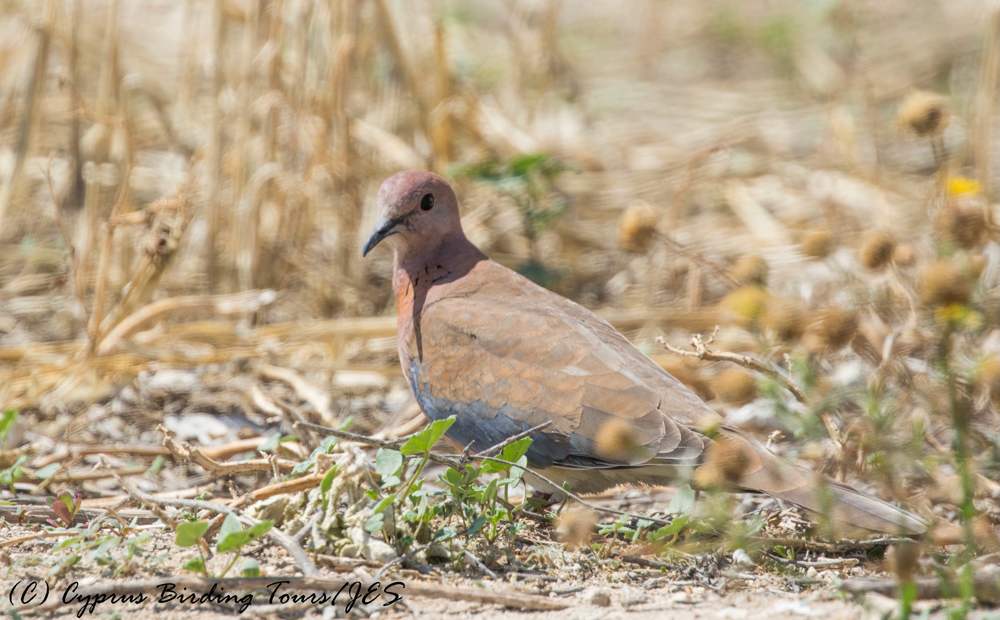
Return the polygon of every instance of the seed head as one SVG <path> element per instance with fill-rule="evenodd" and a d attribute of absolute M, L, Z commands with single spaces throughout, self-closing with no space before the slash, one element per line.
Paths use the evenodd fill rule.
<path fill-rule="evenodd" d="M 867 268 L 871 270 L 878 270 L 882 268 L 890 262 L 896 247 L 896 243 L 893 237 L 889 233 L 882 231 L 872 231 L 865 236 L 859 252 L 859 258 L 861 263 Z"/>
<path fill-rule="evenodd" d="M 778 339 L 786 343 L 798 340 L 801 336 L 805 328 L 805 316 L 798 304 L 792 301 L 775 299 L 768 302 L 764 315 L 764 325 L 775 334 Z"/>
<path fill-rule="evenodd" d="M 949 204 L 942 208 L 935 219 L 935 223 L 940 234 L 962 248 L 971 249 L 979 246 L 985 241 L 987 230 L 985 215 L 982 209 L 976 206 L 959 204 Z"/>
<path fill-rule="evenodd" d="M 712 389 L 719 398 L 725 402 L 736 405 L 742 405 L 752 401 L 756 397 L 757 391 L 756 383 L 753 377 L 747 372 L 738 368 L 729 368 L 718 374 L 712 382 Z"/>
<path fill-rule="evenodd" d="M 972 283 L 965 273 L 952 261 L 944 260 L 938 260 L 925 267 L 920 275 L 919 284 L 920 299 L 929 306 L 944 306 L 952 304 L 964 304 L 970 299 L 972 290 Z"/>
<path fill-rule="evenodd" d="M 745 285 L 755 285 L 766 286 L 769 269 L 767 263 L 760 255 L 744 255 L 739 258 L 731 270 L 731 276 L 738 282 Z"/>
<path fill-rule="evenodd" d="M 710 444 L 707 450 L 705 462 L 695 470 L 693 481 L 698 488 L 728 488 L 737 487 L 740 483 L 751 462 L 751 458 L 742 442 L 727 436 L 723 436 Z"/>
<path fill-rule="evenodd" d="M 595 440 L 595 450 L 600 457 L 610 461 L 621 462 L 627 462 L 635 458 L 642 451 L 641 439 L 633 425 L 619 418 L 611 418 L 598 429 Z"/>
<path fill-rule="evenodd" d="M 916 91 L 909 94 L 900 104 L 897 117 L 900 125 L 919 136 L 927 136 L 940 134 L 947 127 L 950 117 L 947 99 L 941 95 L 926 91 Z"/>
<path fill-rule="evenodd" d="M 832 235 L 828 230 L 820 229 L 815 229 L 806 232 L 801 239 L 800 248 L 801 252 L 806 256 L 813 259 L 821 259 L 826 257 L 831 253 L 835 246 L 834 240 Z"/>
<path fill-rule="evenodd" d="M 619 223 L 618 237 L 620 246 L 627 251 L 641 253 L 647 250 L 655 236 L 656 231 L 657 215 L 652 206 L 644 202 L 637 202 L 630 205 L 621 216 Z"/>
<path fill-rule="evenodd" d="M 571 507 L 561 513 L 556 522 L 556 530 L 557 538 L 569 548 L 573 549 L 587 545 L 592 540 L 598 520 L 596 514 L 591 510 L 581 507 Z"/>
<path fill-rule="evenodd" d="M 815 351 L 836 351 L 849 344 L 856 334 L 859 322 L 857 314 L 853 311 L 836 308 L 829 308 L 818 312 L 810 323 L 807 333 L 810 343 L 810 347 Z"/>

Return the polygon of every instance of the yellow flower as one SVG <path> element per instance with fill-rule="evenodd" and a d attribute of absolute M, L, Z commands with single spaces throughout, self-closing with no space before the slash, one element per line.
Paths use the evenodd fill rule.
<path fill-rule="evenodd" d="M 974 330 L 981 328 L 983 324 L 983 318 L 982 314 L 963 304 L 956 303 L 939 307 L 935 311 L 935 317 L 939 324 L 949 324 L 953 327 L 961 329 Z"/>
<path fill-rule="evenodd" d="M 947 192 L 949 196 L 956 197 L 967 195 L 975 195 L 981 193 L 981 185 L 977 180 L 964 177 L 959 176 L 955 177 L 950 177 L 947 182 Z"/>

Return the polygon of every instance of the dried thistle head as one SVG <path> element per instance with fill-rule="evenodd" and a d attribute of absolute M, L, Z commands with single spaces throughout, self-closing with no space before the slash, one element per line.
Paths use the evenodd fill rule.
<path fill-rule="evenodd" d="M 766 286 L 769 269 L 767 262 L 760 255 L 743 255 L 736 262 L 731 270 L 730 274 L 738 283 L 746 285 L 757 285 Z"/>
<path fill-rule="evenodd" d="M 836 308 L 829 308 L 820 311 L 815 314 L 807 329 L 807 344 L 813 352 L 832 351 L 839 350 L 851 342 L 857 332 L 859 321 L 856 311 Z"/>
<path fill-rule="evenodd" d="M 871 270 L 877 270 L 881 269 L 891 261 L 896 247 L 896 243 L 894 237 L 886 231 L 872 231 L 866 234 L 859 250 L 859 259 L 863 266 Z"/>
<path fill-rule="evenodd" d="M 751 458 L 743 442 L 729 436 L 722 436 L 708 446 L 705 462 L 695 470 L 692 482 L 699 488 L 729 488 L 738 487 L 744 475 L 751 463 Z"/>
<path fill-rule="evenodd" d="M 994 403 L 1000 402 L 1000 356 L 992 355 L 982 361 L 978 366 L 975 373 L 975 378 L 977 386 L 981 389 L 983 393 L 988 394 Z"/>
<path fill-rule="evenodd" d="M 950 119 L 950 112 L 947 99 L 940 94 L 919 90 L 911 93 L 904 98 L 899 107 L 897 114 L 898 121 L 901 126 L 919 136 L 926 136 L 939 135 L 947 126 Z"/>
<path fill-rule="evenodd" d="M 979 246 L 985 241 L 987 234 L 987 224 L 984 211 L 977 206 L 964 204 L 949 204 L 938 211 L 935 221 L 935 225 L 941 235 L 964 249 L 972 249 Z"/>
<path fill-rule="evenodd" d="M 738 324 L 744 327 L 749 327 L 756 323 L 762 317 L 768 302 L 768 293 L 758 286 L 742 286 L 727 294 L 720 302 L 722 309 Z"/>
<path fill-rule="evenodd" d="M 800 250 L 806 256 L 813 259 L 821 259 L 827 257 L 833 250 L 835 246 L 834 240 L 830 231 L 823 229 L 815 229 L 806 232 L 802 237 L 800 244 Z"/>
<path fill-rule="evenodd" d="M 796 302 L 791 300 L 779 300 L 775 299 L 768 302 L 764 315 L 763 322 L 766 328 L 772 331 L 779 340 L 786 343 L 798 340 L 802 335 L 805 329 L 805 314 Z"/>
<path fill-rule="evenodd" d="M 624 211 L 619 221 L 618 238 L 620 247 L 627 251 L 640 253 L 646 251 L 654 238 L 656 233 L 657 214 L 650 204 L 643 202 L 635 202 Z"/>
<path fill-rule="evenodd" d="M 700 370 L 700 366 L 693 359 L 675 356 L 664 360 L 660 361 L 660 366 L 675 378 L 691 389 L 704 400 L 710 400 L 713 396 L 712 392 L 708 384 L 702 376 Z"/>
<path fill-rule="evenodd" d="M 901 243 L 896 246 L 892 258 L 893 263 L 900 267 L 909 267 L 914 265 L 916 261 L 916 256 L 915 251 L 912 245 L 907 243 Z"/>
<path fill-rule="evenodd" d="M 946 260 L 938 260 L 928 265 L 921 271 L 918 285 L 921 301 L 927 305 L 933 307 L 954 304 L 964 304 L 969 301 L 972 291 L 972 281 L 962 269 L 952 261 Z"/>
<path fill-rule="evenodd" d="M 752 401 L 757 396 L 757 387 L 754 378 L 750 373 L 738 368 L 729 368 L 719 373 L 711 382 L 711 387 L 716 396 L 725 402 L 736 405 L 742 405 Z"/>
<path fill-rule="evenodd" d="M 917 569 L 921 552 L 919 544 L 912 541 L 903 541 L 890 546 L 886 553 L 885 557 L 886 571 L 894 574 L 899 582 L 908 582 L 912 580 L 913 576 Z"/>
<path fill-rule="evenodd" d="M 597 513 L 587 508 L 574 506 L 563 511 L 556 520 L 556 533 L 558 540 L 565 544 L 568 548 L 573 549 L 586 546 L 593 538 L 598 520 Z"/>
<path fill-rule="evenodd" d="M 633 425 L 621 418 L 612 418 L 598 428 L 595 439 L 595 451 L 601 458 L 615 462 L 630 462 L 644 452 L 639 433 Z"/>

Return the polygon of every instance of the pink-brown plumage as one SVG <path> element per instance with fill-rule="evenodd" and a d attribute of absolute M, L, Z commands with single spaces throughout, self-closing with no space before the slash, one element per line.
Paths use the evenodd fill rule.
<path fill-rule="evenodd" d="M 737 486 L 774 495 L 816 511 L 826 504 L 816 492 L 816 474 L 782 460 L 740 432 L 722 425 L 718 415 L 691 391 L 639 351 L 609 324 L 583 307 L 537 285 L 488 258 L 466 239 L 461 227 L 456 196 L 446 181 L 429 172 L 410 171 L 391 176 L 378 194 L 379 221 L 364 253 L 387 238 L 395 250 L 393 284 L 397 305 L 399 355 L 402 368 L 422 409 L 431 419 L 455 415 L 457 419 L 449 434 L 461 443 L 481 449 L 547 421 L 551 425 L 534 433 L 528 464 L 578 491 L 594 491 L 625 482 L 662 483 L 701 464 L 711 440 L 698 431 L 714 425 L 747 456 Z M 890 504 L 828 481 L 834 519 L 874 531 L 916 534 L 926 529 L 920 519 Z M 612 456 L 597 449 L 596 441 L 603 428 L 626 426 L 638 441 L 627 454 Z"/>

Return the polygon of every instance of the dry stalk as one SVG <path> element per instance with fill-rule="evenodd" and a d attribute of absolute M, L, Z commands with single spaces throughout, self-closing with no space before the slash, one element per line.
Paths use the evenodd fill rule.
<path fill-rule="evenodd" d="M 215 0 L 214 6 L 212 96 L 211 113 L 211 130 L 207 161 L 207 232 L 204 253 L 205 269 L 210 289 L 214 289 L 217 282 L 218 270 L 218 238 L 221 225 L 222 209 L 221 203 L 224 147 L 224 123 L 221 96 L 224 85 L 224 51 L 226 35 L 226 16 L 224 0 Z"/>
<path fill-rule="evenodd" d="M 53 0 L 47 0 L 44 9 L 43 23 L 36 28 L 36 51 L 25 88 L 24 104 L 17 130 L 17 136 L 14 148 L 14 164 L 8 177 L 0 190 L 0 234 L 2 236 L 5 216 L 15 198 L 22 183 L 22 177 L 29 150 L 36 117 L 41 106 L 40 95 L 48 62 L 55 14 Z"/>
<path fill-rule="evenodd" d="M 239 292 L 227 295 L 193 295 L 163 299 L 143 306 L 124 318 L 101 338 L 96 348 L 96 353 L 101 356 L 112 352 L 122 341 L 149 324 L 171 313 L 184 310 L 210 310 L 216 315 L 228 315 L 254 312 L 274 302 L 277 297 L 276 292 L 270 290 Z"/>
<path fill-rule="evenodd" d="M 191 446 L 185 442 L 180 442 L 175 439 L 174 433 L 160 425 L 156 429 L 164 435 L 163 443 L 172 455 L 183 461 L 192 462 L 215 475 L 221 476 L 236 475 L 254 472 L 272 472 L 275 468 L 281 471 L 289 471 L 295 467 L 294 462 L 276 457 L 244 460 L 233 463 L 218 461 L 205 454 L 203 450 Z"/>
<path fill-rule="evenodd" d="M 79 58 L 79 31 L 81 27 L 81 10 L 82 0 L 73 0 L 69 27 L 70 35 L 68 46 L 68 68 L 70 99 L 70 128 L 69 147 L 71 166 L 69 183 L 57 208 L 68 209 L 77 209 L 81 207 L 84 196 L 83 161 L 80 146 L 81 136 L 81 114 L 84 109 L 80 91 Z"/>
<path fill-rule="evenodd" d="M 417 109 L 418 119 L 424 134 L 430 138 L 433 136 L 432 123 L 430 117 L 429 107 L 422 88 L 406 50 L 401 41 L 392 15 L 386 0 L 374 0 L 377 14 L 385 36 L 385 42 L 403 78 L 406 85 L 412 94 L 414 103 Z"/>
<path fill-rule="evenodd" d="M 991 178 L 991 152 L 993 147 L 992 140 L 996 97 L 1000 72 L 1000 10 L 994 10 L 989 20 L 989 25 L 983 52 L 975 101 L 975 124 L 976 130 L 972 138 L 977 175 L 985 196 L 989 199 L 992 195 Z M 987 217 L 992 218 L 992 209 L 986 209 Z"/>

